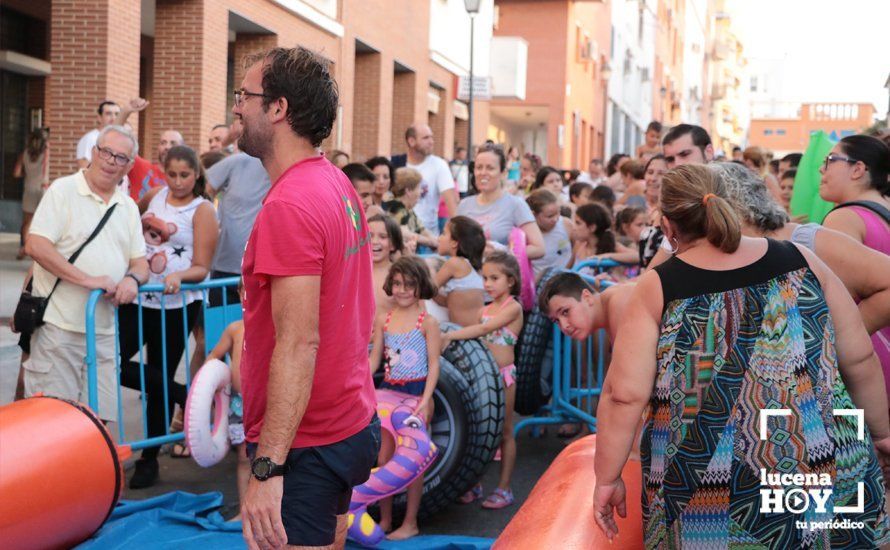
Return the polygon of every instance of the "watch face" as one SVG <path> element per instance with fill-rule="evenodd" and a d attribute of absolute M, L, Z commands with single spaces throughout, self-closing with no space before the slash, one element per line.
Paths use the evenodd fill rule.
<path fill-rule="evenodd" d="M 259 478 L 264 478 L 269 476 L 272 469 L 272 465 L 270 460 L 266 458 L 261 458 L 254 462 L 252 469 L 255 476 Z"/>

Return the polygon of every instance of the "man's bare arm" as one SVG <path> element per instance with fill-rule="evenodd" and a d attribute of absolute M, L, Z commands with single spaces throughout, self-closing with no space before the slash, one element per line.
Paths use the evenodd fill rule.
<path fill-rule="evenodd" d="M 272 277 L 271 297 L 272 313 L 276 334 L 275 348 L 270 362 L 266 408 L 256 456 L 266 456 L 279 465 L 284 462 L 308 404 L 311 392 L 319 341 L 319 319 L 320 277 L 316 276 Z"/>

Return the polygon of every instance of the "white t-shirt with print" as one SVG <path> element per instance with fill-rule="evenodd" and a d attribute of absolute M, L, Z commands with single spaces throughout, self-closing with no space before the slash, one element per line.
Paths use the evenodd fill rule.
<path fill-rule="evenodd" d="M 455 187 L 451 172 L 445 160 L 435 155 L 430 155 L 421 163 L 416 165 L 408 163 L 407 167 L 417 170 L 421 173 L 422 179 L 420 193 L 420 199 L 413 209 L 423 225 L 434 235 L 438 235 L 438 212 L 441 193 Z"/>

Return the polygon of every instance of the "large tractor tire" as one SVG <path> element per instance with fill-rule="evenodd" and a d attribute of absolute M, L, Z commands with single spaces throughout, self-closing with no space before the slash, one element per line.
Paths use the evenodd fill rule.
<path fill-rule="evenodd" d="M 452 341 L 443 351 L 440 361 L 440 376 L 434 396 L 435 409 L 431 425 L 431 435 L 440 455 L 424 474 L 424 490 L 419 514 L 421 518 L 430 516 L 451 504 L 480 480 L 487 466 L 491 463 L 500 444 L 504 417 L 504 392 L 502 380 L 496 363 L 487 348 L 478 340 Z M 394 497 L 393 519 L 398 522 L 403 515 L 407 496 L 403 493 Z M 443 330 L 454 330 L 457 325 L 442 323 Z"/>
<path fill-rule="evenodd" d="M 516 390 L 515 411 L 522 415 L 535 414 L 548 400 L 551 392 L 549 378 L 552 372 L 552 364 L 547 369 L 542 368 L 547 350 L 552 347 L 553 323 L 540 310 L 537 303 L 526 319 L 516 349 Z M 539 296 L 545 283 L 561 270 L 550 268 L 543 275 L 536 290 Z"/>

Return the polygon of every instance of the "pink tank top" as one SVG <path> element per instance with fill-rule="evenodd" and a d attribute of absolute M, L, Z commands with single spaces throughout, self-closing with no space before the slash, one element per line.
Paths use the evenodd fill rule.
<path fill-rule="evenodd" d="M 866 227 L 866 231 L 863 243 L 870 248 L 877 250 L 885 254 L 890 255 L 890 228 L 877 213 L 865 208 L 854 206 L 850 207 L 862 219 Z"/>
<path fill-rule="evenodd" d="M 864 222 L 866 229 L 863 244 L 886 255 L 890 255 L 890 228 L 877 213 L 862 207 L 851 206 L 850 208 L 856 212 Z M 881 363 L 883 369 L 888 396 L 890 396 L 890 327 L 884 327 L 873 334 L 871 338 L 876 353 Z"/>

